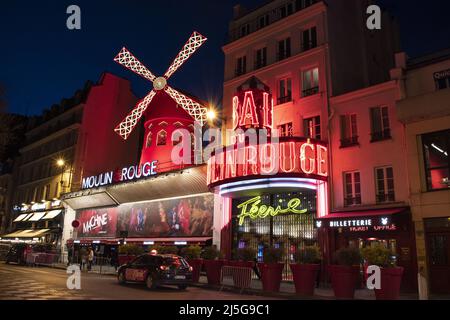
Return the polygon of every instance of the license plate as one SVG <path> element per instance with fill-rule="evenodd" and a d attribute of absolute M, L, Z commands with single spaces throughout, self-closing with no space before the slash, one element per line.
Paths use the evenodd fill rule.
<path fill-rule="evenodd" d="M 173 278 L 176 279 L 186 279 L 186 276 L 182 275 L 177 275 Z"/>

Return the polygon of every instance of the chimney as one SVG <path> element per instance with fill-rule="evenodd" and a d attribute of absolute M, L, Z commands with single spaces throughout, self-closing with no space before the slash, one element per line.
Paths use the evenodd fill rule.
<path fill-rule="evenodd" d="M 238 4 L 233 7 L 233 19 L 238 19 L 244 14 L 245 10 L 245 8 L 240 4 Z"/>

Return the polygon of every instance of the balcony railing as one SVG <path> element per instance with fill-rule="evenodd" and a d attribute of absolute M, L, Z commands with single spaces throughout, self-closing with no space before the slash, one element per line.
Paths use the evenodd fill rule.
<path fill-rule="evenodd" d="M 274 10 L 268 10 L 267 12 L 263 12 L 256 18 L 251 20 L 247 20 L 230 31 L 228 39 L 228 43 L 235 41 L 250 34 L 266 27 L 272 24 L 289 16 L 294 13 L 305 9 L 311 6 L 320 1 L 321 0 L 288 0 L 283 5 Z M 281 8 L 287 6 L 285 5 L 292 4 L 293 9 L 294 10 L 290 11 L 286 10 L 285 13 Z M 264 23 L 262 24 L 260 23 L 261 17 L 266 16 L 267 14 L 268 18 L 264 18 Z"/>
<path fill-rule="evenodd" d="M 268 65 L 267 64 L 266 60 L 258 61 L 259 60 L 255 61 L 254 65 L 254 69 L 256 70 L 264 67 Z"/>
<path fill-rule="evenodd" d="M 277 61 L 281 61 L 290 57 L 291 57 L 291 52 L 289 51 L 281 51 L 283 52 L 278 52 L 277 55 Z"/>
<path fill-rule="evenodd" d="M 376 132 L 372 132 L 371 135 L 371 142 L 375 142 L 384 140 L 391 139 L 391 132 L 389 128 L 387 128 L 382 131 Z"/>
<path fill-rule="evenodd" d="M 358 196 L 354 197 L 348 197 L 344 199 L 344 206 L 351 206 L 360 205 L 361 203 L 361 196 Z"/>
<path fill-rule="evenodd" d="M 317 47 L 317 40 L 313 40 L 311 41 L 306 41 L 302 43 L 302 50 L 303 52 Z"/>
<path fill-rule="evenodd" d="M 244 68 L 237 68 L 235 71 L 235 75 L 236 77 L 246 74 L 246 69 Z"/>
<path fill-rule="evenodd" d="M 377 197 L 377 203 L 394 202 L 395 200 L 395 194 L 392 192 L 385 194 L 377 194 L 376 199 Z"/>
<path fill-rule="evenodd" d="M 290 95 L 286 95 L 288 96 L 279 97 L 277 100 L 277 104 L 282 104 L 292 101 L 292 96 Z"/>
<path fill-rule="evenodd" d="M 341 143 L 340 147 L 343 148 L 354 146 L 359 144 L 358 140 L 358 136 L 352 136 L 354 137 L 350 137 L 341 139 Z"/>
<path fill-rule="evenodd" d="M 317 94 L 319 91 L 319 87 L 317 86 L 309 89 L 306 89 L 302 91 L 302 97 L 306 97 Z"/>

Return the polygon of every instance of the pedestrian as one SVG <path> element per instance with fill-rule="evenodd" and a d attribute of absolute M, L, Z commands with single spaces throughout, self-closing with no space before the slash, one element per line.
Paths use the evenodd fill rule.
<path fill-rule="evenodd" d="M 91 271 L 94 258 L 94 252 L 92 248 L 89 248 L 88 255 L 88 271 Z"/>
<path fill-rule="evenodd" d="M 254 258 L 253 270 L 260 281 L 261 279 L 261 275 L 259 270 L 257 264 L 258 263 L 257 258 Z"/>

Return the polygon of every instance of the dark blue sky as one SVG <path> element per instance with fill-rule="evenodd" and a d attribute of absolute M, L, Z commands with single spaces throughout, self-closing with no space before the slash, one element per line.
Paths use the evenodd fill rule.
<path fill-rule="evenodd" d="M 0 81 L 6 88 L 9 111 L 24 114 L 39 114 L 42 110 L 60 102 L 62 98 L 69 97 L 88 80 L 96 82 L 103 71 L 109 71 L 131 80 L 134 92 L 141 97 L 151 87 L 149 83 L 113 62 L 113 58 L 123 45 L 133 52 L 151 71 L 158 75 L 163 74 L 193 30 L 199 31 L 210 40 L 171 78 L 170 83 L 174 86 L 192 93 L 205 100 L 219 101 L 221 97 L 223 73 L 223 56 L 221 48 L 225 40 L 233 5 L 239 2 L 249 8 L 259 4 L 265 0 L 170 0 L 86 1 L 82 0 L 60 1 L 17 1 L 3 1 L 0 5 L 0 39 L 2 46 L 0 53 Z M 403 48 L 411 57 L 450 46 L 449 0 L 414 1 L 410 0 L 380 0 L 381 4 L 388 8 L 400 21 Z M 82 12 L 82 31 L 69 31 L 66 27 L 66 8 L 71 4 L 80 5 Z"/>

